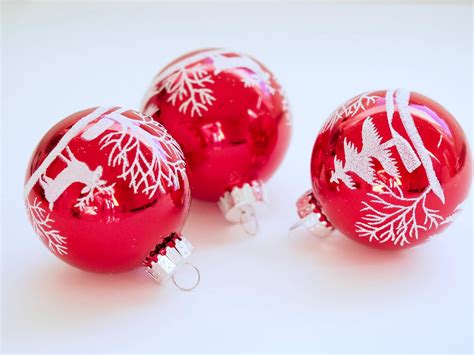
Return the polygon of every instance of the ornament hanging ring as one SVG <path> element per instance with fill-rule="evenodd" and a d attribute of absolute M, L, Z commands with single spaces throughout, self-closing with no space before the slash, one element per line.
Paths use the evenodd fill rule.
<path fill-rule="evenodd" d="M 173 274 L 172 279 L 173 282 L 176 287 L 181 290 L 187 292 L 194 290 L 199 284 L 201 279 L 201 277 L 199 269 L 194 265 L 188 262 L 186 262 L 182 265 L 186 265 L 186 264 L 193 268 L 196 274 L 196 280 L 192 286 L 188 287 L 180 286 L 176 280 L 175 276 L 177 275 L 175 274 Z"/>
<path fill-rule="evenodd" d="M 246 205 L 243 207 L 241 207 L 240 212 L 240 223 L 245 232 L 251 236 L 255 236 L 258 233 L 259 229 L 259 225 L 254 208 L 252 205 Z"/>

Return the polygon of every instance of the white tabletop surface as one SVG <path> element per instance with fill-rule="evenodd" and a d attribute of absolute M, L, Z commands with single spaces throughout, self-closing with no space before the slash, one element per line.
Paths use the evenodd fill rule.
<path fill-rule="evenodd" d="M 317 238 L 302 231 L 289 240 L 287 230 L 296 219 L 294 202 L 309 186 L 309 157 L 318 129 L 334 108 L 348 98 L 366 90 L 403 87 L 423 93 L 442 103 L 459 121 L 472 141 L 472 5 L 332 4 L 263 4 L 114 3 L 27 3 L 18 1 L 3 5 L 2 150 L 2 350 L 7 352 L 28 351 L 66 352 L 70 351 L 131 352 L 289 351 L 336 352 L 470 352 L 472 339 L 472 203 L 469 199 L 461 216 L 445 233 L 421 247 L 403 252 L 384 253 L 364 247 L 337 234 L 328 238 Z M 31 152 L 44 133 L 61 118 L 84 108 L 110 104 L 136 108 L 153 75 L 170 60 L 188 51 L 208 47 L 225 47 L 252 54 L 272 69 L 286 89 L 293 108 L 293 141 L 282 166 L 267 185 L 271 206 L 260 215 L 261 231 L 257 238 L 246 237 L 238 227 L 226 224 L 215 205 L 194 201 L 185 232 L 198 249 L 192 260 L 200 268 L 203 277 L 198 289 L 190 293 L 179 292 L 170 282 L 161 288 L 140 270 L 120 275 L 97 275 L 76 270 L 55 259 L 36 237 L 27 221 L 22 199 L 23 177 Z"/>

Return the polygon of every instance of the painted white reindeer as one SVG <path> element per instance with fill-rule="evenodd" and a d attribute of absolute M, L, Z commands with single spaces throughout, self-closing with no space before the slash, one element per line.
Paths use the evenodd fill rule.
<path fill-rule="evenodd" d="M 109 193 L 113 193 L 113 186 L 105 186 L 106 182 L 100 179 L 104 170 L 99 165 L 95 170 L 91 170 L 86 163 L 80 161 L 76 158 L 68 147 L 66 149 L 67 157 L 61 153 L 58 157 L 66 163 L 68 166 L 64 169 L 53 179 L 49 177 L 45 173 L 40 177 L 39 182 L 44 190 L 46 199 L 49 203 L 49 209 L 52 210 L 54 203 L 65 190 L 74 183 L 78 182 L 86 185 L 81 191 L 85 196 L 78 199 L 77 207 L 84 208 L 88 203 L 94 199 L 94 194 L 96 191 Z"/>

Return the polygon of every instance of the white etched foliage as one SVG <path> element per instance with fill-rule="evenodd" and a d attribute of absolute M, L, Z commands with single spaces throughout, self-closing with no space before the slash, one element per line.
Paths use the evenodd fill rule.
<path fill-rule="evenodd" d="M 348 101 L 333 112 L 322 128 L 321 133 L 333 128 L 341 119 L 350 118 L 356 116 L 356 114 L 365 110 L 374 103 L 381 97 L 370 92 L 367 92 L 352 99 Z"/>
<path fill-rule="evenodd" d="M 236 73 L 241 76 L 241 81 L 244 87 L 255 87 L 263 84 L 272 96 L 276 91 L 271 82 L 271 75 L 267 72 L 253 59 L 245 55 L 235 55 L 234 53 L 225 51 L 211 51 L 208 53 L 199 53 L 176 64 L 164 70 L 164 72 L 159 74 L 148 96 L 148 99 L 165 91 L 168 96 L 166 100 L 174 106 L 178 105 L 178 109 L 181 113 L 188 114 L 192 117 L 197 116 L 202 117 L 205 111 L 209 110 L 216 100 L 214 92 L 210 86 L 215 82 L 215 77 L 222 72 L 232 70 Z M 149 105 L 147 113 L 156 111 L 160 107 L 152 107 L 150 103 L 146 103 Z"/>
<path fill-rule="evenodd" d="M 443 221 L 443 217 L 438 214 L 438 210 L 427 208 L 426 201 L 427 196 L 431 191 L 430 187 L 418 197 L 414 198 L 405 197 L 401 189 L 398 184 L 394 183 L 390 186 L 379 181 L 377 182 L 379 189 L 378 193 L 368 193 L 370 198 L 369 202 L 362 202 L 363 206 L 362 211 L 367 212 L 362 218 L 362 221 L 355 223 L 357 231 L 360 237 L 369 238 L 370 241 L 377 241 L 381 243 L 391 242 L 395 245 L 403 246 L 410 243 L 410 239 L 418 239 L 420 231 L 426 231 L 433 228 L 437 228 Z"/>
<path fill-rule="evenodd" d="M 29 215 L 34 229 L 37 235 L 47 244 L 49 249 L 54 253 L 59 255 L 63 255 L 67 254 L 66 238 L 60 234 L 58 230 L 54 229 L 53 225 L 54 221 L 51 217 L 50 213 L 43 208 L 41 202 L 35 197 L 32 205 L 28 199 L 27 202 L 27 206 Z"/>
<path fill-rule="evenodd" d="M 201 64 L 190 67 L 184 67 L 180 68 L 159 83 L 157 89 L 157 94 L 164 90 L 169 94 L 168 101 L 174 106 L 179 102 L 179 111 L 185 114 L 189 111 L 191 116 L 197 115 L 202 116 L 203 111 L 207 111 L 215 99 L 213 92 L 207 85 L 214 82 L 210 75 Z"/>
<path fill-rule="evenodd" d="M 111 131 L 103 135 L 100 140 L 101 150 L 109 148 L 108 165 L 112 167 L 121 167 L 121 173 L 118 178 L 127 181 L 135 193 L 142 193 L 151 198 L 159 191 L 164 194 L 167 189 L 177 190 L 180 186 L 180 179 L 186 175 L 182 151 L 177 143 L 166 131 L 161 125 L 147 116 L 134 112 L 138 120 L 133 120 L 118 114 L 110 114 L 106 118 L 120 124 L 121 129 L 117 131 Z"/>

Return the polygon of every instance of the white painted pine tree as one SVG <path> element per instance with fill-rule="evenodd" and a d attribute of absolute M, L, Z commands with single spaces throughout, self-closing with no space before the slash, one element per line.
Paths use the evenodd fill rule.
<path fill-rule="evenodd" d="M 334 170 L 331 175 L 330 182 L 338 182 L 339 179 L 346 184 L 351 190 L 355 188 L 353 179 L 348 173 L 354 173 L 369 184 L 373 184 L 376 177 L 374 169 L 374 160 L 378 160 L 387 173 L 394 177 L 399 177 L 399 173 L 397 168 L 395 159 L 392 156 L 391 150 L 381 143 L 382 139 L 373 122 L 372 118 L 368 117 L 364 122 L 362 126 L 362 147 L 360 151 L 355 147 L 355 145 L 346 138 L 344 140 L 344 163 L 336 157 L 334 159 Z"/>

